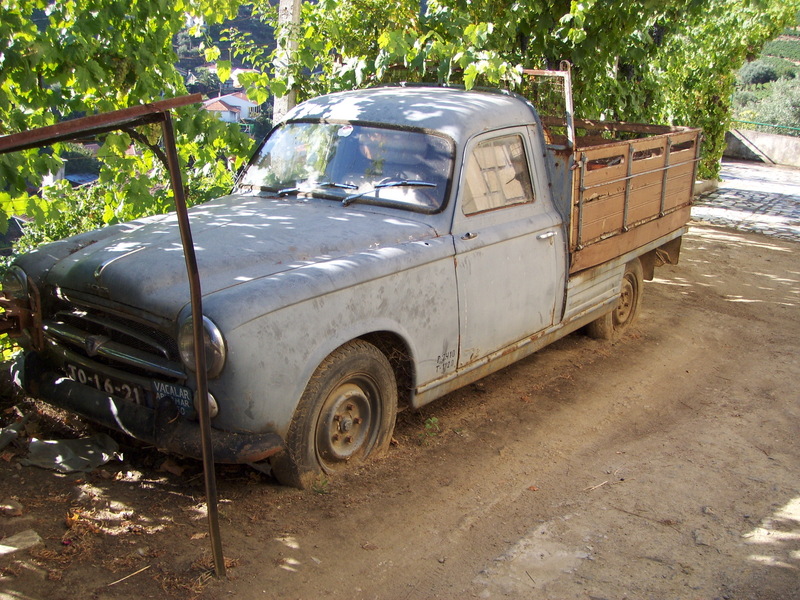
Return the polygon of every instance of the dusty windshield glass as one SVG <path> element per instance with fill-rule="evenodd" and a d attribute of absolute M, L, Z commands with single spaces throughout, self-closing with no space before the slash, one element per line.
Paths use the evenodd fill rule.
<path fill-rule="evenodd" d="M 452 167 L 452 142 L 445 138 L 415 131 L 398 130 L 358 125 L 302 122 L 286 124 L 274 131 L 239 181 L 239 186 L 249 186 L 285 194 L 293 193 L 319 195 L 336 199 L 389 205 L 427 212 L 438 210 L 443 204 L 448 180 Z"/>

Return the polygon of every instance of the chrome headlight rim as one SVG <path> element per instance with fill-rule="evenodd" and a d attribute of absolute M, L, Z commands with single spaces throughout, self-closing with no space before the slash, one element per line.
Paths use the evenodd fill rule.
<path fill-rule="evenodd" d="M 221 373 L 226 361 L 227 352 L 224 338 L 221 332 L 214 322 L 205 315 L 202 318 L 205 347 L 207 375 L 210 379 L 216 377 Z M 193 325 L 192 315 L 189 315 L 182 323 L 179 330 L 178 343 L 181 360 L 186 368 L 195 373 L 195 359 Z"/>

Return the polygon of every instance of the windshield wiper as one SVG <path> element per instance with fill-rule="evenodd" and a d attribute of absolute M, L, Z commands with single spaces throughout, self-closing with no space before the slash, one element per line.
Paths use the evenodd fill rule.
<path fill-rule="evenodd" d="M 357 189 L 356 185 L 346 183 L 330 182 L 320 182 L 322 183 L 317 183 L 309 187 L 301 187 L 299 186 L 281 189 L 277 191 L 278 198 L 286 195 L 302 191 L 312 191 L 317 188 L 327 188 L 350 189 Z"/>
<path fill-rule="evenodd" d="M 392 187 L 429 187 L 433 188 L 438 187 L 436 183 L 414 180 L 395 180 L 376 184 L 371 188 L 361 192 L 348 196 L 342 200 L 342 205 L 347 206 L 356 200 L 367 195 L 371 194 L 380 189 Z"/>

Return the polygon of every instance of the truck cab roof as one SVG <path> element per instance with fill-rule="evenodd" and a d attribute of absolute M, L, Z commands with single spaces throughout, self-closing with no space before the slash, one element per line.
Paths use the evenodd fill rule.
<path fill-rule="evenodd" d="M 481 132 L 500 128 L 536 123 L 537 117 L 535 110 L 529 102 L 519 95 L 501 90 L 467 90 L 460 88 L 425 86 L 420 85 L 381 87 L 330 94 L 308 100 L 295 108 L 286 115 L 285 121 L 297 121 L 318 120 L 336 122 L 378 123 L 401 128 L 416 128 L 443 133 L 460 143 Z"/>

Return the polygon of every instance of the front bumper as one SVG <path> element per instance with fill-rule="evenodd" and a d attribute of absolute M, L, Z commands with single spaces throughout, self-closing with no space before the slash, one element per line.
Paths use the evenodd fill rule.
<path fill-rule="evenodd" d="M 91 421 L 127 434 L 167 452 L 198 459 L 202 458 L 200 423 L 182 418 L 173 403 L 167 400 L 161 402 L 153 409 L 105 393 L 67 378 L 49 368 L 33 351 L 20 357 L 15 367 L 20 382 L 24 390 L 31 396 L 80 415 Z M 211 427 L 211 445 L 215 463 L 246 464 L 260 462 L 283 449 L 283 439 L 277 433 L 246 433 L 217 430 Z"/>

